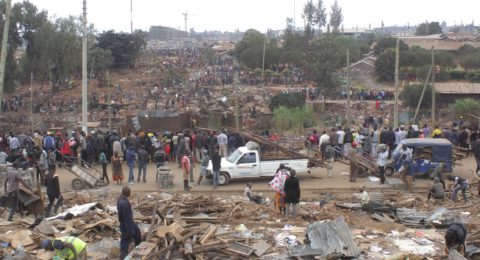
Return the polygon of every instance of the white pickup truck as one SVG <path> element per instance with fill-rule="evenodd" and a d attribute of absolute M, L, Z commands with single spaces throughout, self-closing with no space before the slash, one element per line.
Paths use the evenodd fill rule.
<path fill-rule="evenodd" d="M 274 176 L 276 171 L 281 163 L 293 169 L 298 173 L 304 173 L 309 172 L 308 163 L 308 158 L 301 159 L 271 160 L 261 160 L 260 154 L 258 150 L 251 150 L 244 146 L 245 147 L 240 147 L 236 150 L 227 158 L 221 158 L 221 165 L 220 174 L 218 178 L 218 184 L 223 185 L 227 184 L 232 179 L 252 178 Z M 207 178 L 210 179 L 214 176 L 212 174 L 213 170 L 212 163 L 210 160 L 207 170 Z"/>

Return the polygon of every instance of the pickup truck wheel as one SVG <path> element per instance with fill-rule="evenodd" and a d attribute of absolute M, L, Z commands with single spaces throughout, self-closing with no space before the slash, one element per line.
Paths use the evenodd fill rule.
<path fill-rule="evenodd" d="M 225 172 L 221 172 L 219 176 L 218 177 L 218 184 L 221 185 L 225 185 L 229 182 L 230 178 L 229 174 Z"/>
<path fill-rule="evenodd" d="M 394 169 L 390 167 L 386 167 L 388 168 L 385 168 L 385 175 L 388 176 L 392 176 L 394 173 Z"/>

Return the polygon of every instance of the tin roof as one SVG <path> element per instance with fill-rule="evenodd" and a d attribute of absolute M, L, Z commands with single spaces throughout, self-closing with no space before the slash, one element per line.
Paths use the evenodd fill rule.
<path fill-rule="evenodd" d="M 435 89 L 437 93 L 444 94 L 480 94 L 480 83 L 476 83 L 454 82 L 448 82 L 446 83 L 435 83 Z"/>

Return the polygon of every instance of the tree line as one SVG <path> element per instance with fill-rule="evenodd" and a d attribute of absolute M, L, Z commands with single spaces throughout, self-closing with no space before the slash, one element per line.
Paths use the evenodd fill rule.
<path fill-rule="evenodd" d="M 5 71 L 5 91 L 13 92 L 18 84 L 29 82 L 31 73 L 35 80 L 41 82 L 51 82 L 55 85 L 73 79 L 79 78 L 81 70 L 81 39 L 83 34 L 81 17 L 49 17 L 48 12 L 44 10 L 39 10 L 35 5 L 28 1 L 16 2 L 12 7 L 8 41 L 7 61 Z M 108 68 L 121 68 L 134 66 L 137 57 L 146 44 L 146 33 L 138 30 L 132 34 L 109 31 L 99 33 L 93 25 L 89 25 L 88 30 L 88 70 L 90 75 L 101 74 Z M 4 16 L 0 16 L 0 38 L 3 32 L 4 22 Z M 0 0 L 0 9 L 4 14 L 6 5 L 5 0 Z M 17 50 L 25 50 L 21 56 L 16 55 Z"/>

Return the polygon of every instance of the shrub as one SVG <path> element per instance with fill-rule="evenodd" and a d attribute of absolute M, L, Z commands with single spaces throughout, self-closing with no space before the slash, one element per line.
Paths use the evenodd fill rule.
<path fill-rule="evenodd" d="M 454 103 L 450 105 L 450 107 L 457 115 L 461 115 L 466 113 L 470 113 L 473 111 L 478 111 L 480 108 L 480 101 L 472 99 L 473 98 L 467 98 L 465 99 L 456 99 Z"/>
<path fill-rule="evenodd" d="M 457 70 L 451 70 L 450 72 L 449 70 L 449 75 L 450 79 L 455 80 L 464 80 L 466 76 L 466 72 L 465 71 Z"/>
<path fill-rule="evenodd" d="M 281 106 L 284 106 L 288 108 L 300 108 L 304 106 L 306 101 L 305 95 L 301 92 L 296 92 L 294 93 L 281 93 L 276 95 L 270 100 L 270 104 L 269 107 L 272 111 Z"/>
<path fill-rule="evenodd" d="M 288 108 L 284 106 L 280 106 L 274 110 L 273 123 L 276 130 L 280 131 L 297 130 L 301 130 L 311 127 L 315 125 L 315 116 L 312 110 L 305 107 L 297 108 Z"/>

